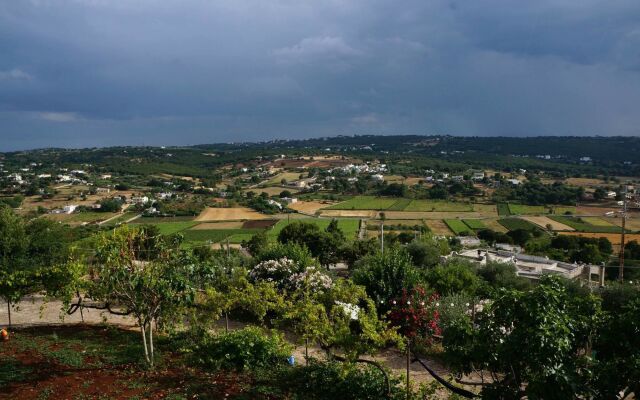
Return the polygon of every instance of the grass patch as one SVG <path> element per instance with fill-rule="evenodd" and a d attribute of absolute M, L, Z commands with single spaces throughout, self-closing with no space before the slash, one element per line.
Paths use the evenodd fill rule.
<path fill-rule="evenodd" d="M 206 242 L 217 243 L 233 236 L 238 235 L 248 236 L 249 238 L 253 235 L 261 231 L 261 229 L 223 229 L 203 230 L 197 229 L 199 230 L 188 230 L 181 232 L 184 236 L 185 242 Z"/>
<path fill-rule="evenodd" d="M 390 207 L 386 209 L 389 211 L 402 211 L 413 201 L 410 199 L 403 198 L 398 200 Z"/>
<path fill-rule="evenodd" d="M 518 204 L 508 204 L 510 215 L 530 215 L 543 214 L 547 214 L 548 212 L 547 208 L 543 206 L 533 206 Z"/>
<path fill-rule="evenodd" d="M 553 214 L 560 215 L 564 215 L 568 213 L 571 214 L 575 214 L 576 212 L 576 207 L 564 206 L 558 206 L 556 207 L 552 207 Z"/>
<path fill-rule="evenodd" d="M 70 218 L 66 219 L 65 222 L 87 222 L 87 223 L 105 220 L 117 215 L 116 213 L 88 211 L 87 211 L 85 212 L 75 213 L 70 215 Z"/>
<path fill-rule="evenodd" d="M 345 210 L 386 210 L 395 204 L 399 200 L 394 198 L 389 198 L 370 196 L 357 196 L 348 200 L 324 209 Z"/>
<path fill-rule="evenodd" d="M 181 222 L 194 221 L 195 216 L 177 216 L 173 217 L 142 217 L 135 220 L 130 223 L 134 224 L 149 224 L 170 223 Z"/>
<path fill-rule="evenodd" d="M 168 235 L 184 231 L 196 225 L 198 223 L 194 221 L 186 221 L 182 222 L 166 222 L 151 224 L 157 227 L 162 235 Z"/>
<path fill-rule="evenodd" d="M 291 220 L 291 222 L 287 222 L 287 220 L 280 220 L 267 234 L 272 237 L 277 237 L 281 230 L 290 223 L 298 221 L 316 224 L 322 230 L 326 229 L 331 221 L 331 219 L 321 218 L 304 218 L 300 219 Z M 341 218 L 337 219 L 339 228 L 344 232 L 346 239 L 355 239 L 359 229 L 360 219 L 351 219 Z"/>
<path fill-rule="evenodd" d="M 12 357 L 3 357 L 2 363 L 0 363 L 0 388 L 1 388 L 15 382 L 20 382 L 28 379 L 29 375 L 32 371 L 32 369 L 16 360 Z"/>
<path fill-rule="evenodd" d="M 591 218 L 585 217 L 583 218 L 579 217 L 557 216 L 550 216 L 550 218 L 557 222 L 567 225 L 579 232 L 606 233 L 619 233 L 623 230 L 620 227 L 610 224 L 603 220 L 600 220 L 597 225 L 591 222 L 596 222 L 596 220 Z"/>
<path fill-rule="evenodd" d="M 528 221 L 522 219 L 516 218 L 504 218 L 497 221 L 500 223 L 500 224 L 510 231 L 521 229 L 527 230 L 531 231 L 540 229 L 539 227 L 532 223 Z"/>
<path fill-rule="evenodd" d="M 510 206 L 506 203 L 499 203 L 497 206 L 498 215 L 501 216 L 510 216 L 511 214 L 509 207 Z"/>
<path fill-rule="evenodd" d="M 115 365 L 136 364 L 142 361 L 142 346 L 136 333 L 112 328 L 93 327 L 89 328 L 61 327 L 48 330 L 29 329 L 18 331 L 14 334 L 12 340 L 19 351 L 31 351 L 50 362 L 65 366 L 77 368 L 84 366 L 99 367 L 106 365 Z"/>
<path fill-rule="evenodd" d="M 486 227 L 482 221 L 477 219 L 465 219 L 461 220 L 471 229 L 473 230 L 477 230 L 486 229 Z"/>
<path fill-rule="evenodd" d="M 616 226 L 609 222 L 602 219 L 603 218 L 595 217 L 580 217 L 583 221 L 591 225 L 596 226 L 600 226 L 607 227 Z"/>
<path fill-rule="evenodd" d="M 120 224 L 118 223 L 123 223 L 128 220 L 136 216 L 138 214 L 134 212 L 126 212 L 121 215 L 109 221 L 105 226 L 114 226 Z M 136 221 L 132 221 L 133 224 Z"/>
<path fill-rule="evenodd" d="M 445 219 L 444 221 L 445 223 L 454 234 L 459 235 L 466 233 L 470 233 L 471 229 L 461 220 L 455 219 Z"/>
<path fill-rule="evenodd" d="M 433 200 L 412 200 L 410 204 L 403 211 L 424 212 L 468 212 L 473 211 L 473 204 L 462 202 L 452 202 Z"/>

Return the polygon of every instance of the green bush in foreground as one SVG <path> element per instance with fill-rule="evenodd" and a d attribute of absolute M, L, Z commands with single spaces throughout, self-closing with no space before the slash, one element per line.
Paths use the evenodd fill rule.
<path fill-rule="evenodd" d="M 285 376 L 280 381 L 288 386 L 293 399 L 327 400 L 340 399 L 345 400 L 368 399 L 372 400 L 383 399 L 404 399 L 406 395 L 405 389 L 398 378 L 390 377 L 391 394 L 387 397 L 387 385 L 383 373 L 375 367 L 368 365 L 354 365 L 337 362 L 322 362 L 311 359 L 308 366 L 289 369 Z"/>
<path fill-rule="evenodd" d="M 284 339 L 282 334 L 274 333 L 267 335 L 260 328 L 248 327 L 243 329 L 219 335 L 204 333 L 195 347 L 193 354 L 196 363 L 205 368 L 213 370 L 223 369 L 227 370 L 244 371 L 260 368 L 270 368 L 286 362 L 291 353 L 291 347 Z"/>

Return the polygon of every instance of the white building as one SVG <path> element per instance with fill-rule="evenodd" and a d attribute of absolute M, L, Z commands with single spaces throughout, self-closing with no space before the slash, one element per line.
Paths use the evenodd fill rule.
<path fill-rule="evenodd" d="M 298 202 L 298 199 L 296 198 L 285 197 L 280 199 L 285 202 L 287 204 L 294 204 Z"/>
<path fill-rule="evenodd" d="M 467 259 L 482 265 L 484 265 L 488 262 L 510 263 L 515 265 L 517 275 L 523 277 L 533 280 L 539 279 L 543 274 L 557 274 L 569 279 L 573 279 L 581 275 L 585 268 L 589 268 L 589 270 L 597 269 L 597 266 L 586 264 L 567 263 L 549 259 L 545 257 L 534 256 L 506 251 L 500 250 L 478 249 L 466 250 L 459 253 L 453 252 L 446 258 L 453 257 L 458 257 Z"/>
<path fill-rule="evenodd" d="M 71 214 L 77 209 L 78 205 L 67 205 L 63 207 L 62 212 L 65 214 Z"/>
<path fill-rule="evenodd" d="M 384 181 L 384 176 L 381 174 L 375 174 L 371 176 L 373 180 L 379 181 L 381 181 L 379 182 Z"/>
<path fill-rule="evenodd" d="M 132 196 L 129 201 L 130 203 L 135 204 L 145 204 L 149 202 L 149 198 L 146 196 Z"/>

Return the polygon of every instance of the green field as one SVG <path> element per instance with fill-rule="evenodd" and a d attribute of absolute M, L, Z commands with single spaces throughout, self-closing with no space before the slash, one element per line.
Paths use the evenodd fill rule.
<path fill-rule="evenodd" d="M 195 226 L 198 223 L 194 221 L 185 221 L 181 222 L 166 222 L 150 224 L 155 226 L 159 228 L 160 233 L 164 235 L 168 235 L 183 231 Z"/>
<path fill-rule="evenodd" d="M 68 215 L 70 216 L 63 221 L 66 222 L 86 222 L 88 223 L 102 221 L 110 218 L 118 214 L 116 213 L 103 212 L 90 211 L 86 211 Z"/>
<path fill-rule="evenodd" d="M 553 214 L 559 215 L 563 215 L 567 213 L 567 212 L 571 214 L 575 214 L 576 210 L 576 207 L 566 206 L 556 206 L 558 207 L 553 207 Z"/>
<path fill-rule="evenodd" d="M 118 217 L 113 219 L 107 223 L 105 224 L 108 226 L 114 226 L 120 223 L 122 223 L 132 218 L 138 214 L 134 212 L 126 212 L 124 213 Z"/>
<path fill-rule="evenodd" d="M 605 233 L 617 233 L 621 232 L 621 228 L 598 218 L 596 219 L 587 217 L 583 218 L 578 217 L 558 216 L 550 216 L 551 219 L 569 226 L 580 232 Z"/>
<path fill-rule="evenodd" d="M 466 225 L 462 220 L 454 219 L 445 219 L 444 221 L 447 226 L 457 235 L 459 235 L 464 233 L 468 233 L 472 232 L 472 231 L 469 226 Z"/>
<path fill-rule="evenodd" d="M 615 225 L 598 217 L 580 217 L 581 221 L 582 220 L 588 224 L 595 226 L 601 226 L 608 227 L 615 226 Z"/>
<path fill-rule="evenodd" d="M 486 229 L 486 227 L 482 221 L 477 219 L 464 219 L 462 220 L 470 229 L 477 230 Z"/>
<path fill-rule="evenodd" d="M 394 198 L 377 197 L 371 196 L 357 196 L 353 198 L 326 208 L 326 209 L 343 210 L 386 210 L 395 204 L 399 200 Z"/>
<path fill-rule="evenodd" d="M 135 224 L 150 224 L 167 223 L 184 222 L 189 221 L 193 221 L 195 217 L 193 216 L 178 216 L 174 217 L 142 217 L 135 220 L 130 223 Z"/>
<path fill-rule="evenodd" d="M 344 233 L 346 238 L 351 239 L 355 239 L 359 229 L 360 219 L 338 219 L 338 226 Z M 331 221 L 331 219 L 309 218 L 304 218 L 300 219 L 292 220 L 291 223 L 298 221 L 317 224 L 322 231 L 326 229 Z M 276 237 L 284 227 L 288 225 L 287 220 L 280 220 L 268 233 L 269 236 Z"/>
<path fill-rule="evenodd" d="M 240 243 L 242 240 L 236 241 L 231 240 L 232 237 L 241 235 L 241 237 L 249 239 L 255 234 L 261 231 L 261 229 L 216 229 L 210 230 L 199 229 L 195 230 L 186 230 L 181 232 L 184 236 L 185 242 L 189 242 L 191 243 L 196 242 L 203 243 L 207 242 L 214 243 L 220 242 L 229 237 L 231 243 Z"/>
<path fill-rule="evenodd" d="M 411 199 L 402 198 L 402 199 L 397 200 L 391 207 L 387 208 L 387 211 L 402 211 L 413 202 L 412 201 Z"/>
<path fill-rule="evenodd" d="M 511 214 L 509 207 L 510 206 L 506 203 L 499 203 L 497 206 L 498 215 L 503 216 L 510 216 Z"/>
<path fill-rule="evenodd" d="M 396 211 L 419 212 L 468 212 L 473 211 L 473 205 L 469 203 L 459 202 L 451 202 L 436 200 L 415 200 L 404 198 L 399 199 L 395 198 L 368 196 L 358 196 L 325 209 L 344 210 L 377 210 Z"/>
<path fill-rule="evenodd" d="M 427 212 L 468 212 L 473 211 L 473 207 L 471 203 L 457 202 L 452 202 L 432 200 L 412 200 L 411 203 L 402 211 Z"/>
<path fill-rule="evenodd" d="M 519 230 L 517 229 L 532 230 L 530 231 L 541 229 L 534 224 L 525 220 L 517 218 L 504 218 L 497 221 L 509 231 Z"/>
<path fill-rule="evenodd" d="M 533 206 L 518 204 L 508 204 L 510 215 L 530 215 L 543 214 L 547 214 L 548 212 L 547 208 L 543 206 Z"/>

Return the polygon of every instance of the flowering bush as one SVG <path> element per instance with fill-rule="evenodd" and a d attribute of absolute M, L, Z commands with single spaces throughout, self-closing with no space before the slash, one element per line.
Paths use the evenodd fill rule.
<path fill-rule="evenodd" d="M 410 291 L 404 289 L 400 298 L 392 300 L 391 305 L 391 310 L 389 314 L 389 319 L 394 326 L 398 326 L 400 333 L 409 338 L 419 337 L 429 340 L 435 335 L 441 335 L 441 329 L 439 325 L 440 316 L 439 312 L 436 308 L 436 303 L 439 297 L 437 293 L 427 295 L 424 289 L 420 286 L 416 286 Z"/>
<path fill-rule="evenodd" d="M 358 305 L 337 301 L 335 301 L 335 304 L 342 308 L 345 315 L 349 317 L 352 320 L 359 320 L 360 308 Z"/>
<path fill-rule="evenodd" d="M 249 276 L 253 282 L 261 280 L 274 283 L 278 288 L 283 289 L 289 285 L 291 277 L 299 270 L 298 266 L 294 261 L 287 258 L 283 258 L 276 260 L 269 260 L 261 262 L 251 269 Z"/>
<path fill-rule="evenodd" d="M 307 288 L 314 292 L 322 292 L 332 288 L 333 282 L 331 278 L 314 267 L 309 267 L 304 272 L 293 274 L 289 279 L 292 289 L 300 289 Z"/>

